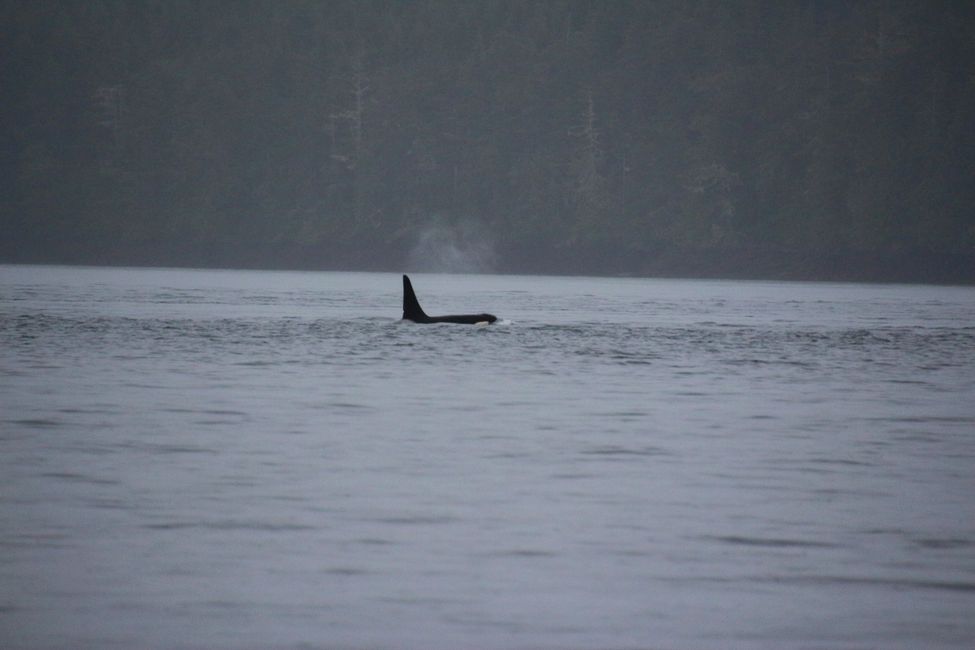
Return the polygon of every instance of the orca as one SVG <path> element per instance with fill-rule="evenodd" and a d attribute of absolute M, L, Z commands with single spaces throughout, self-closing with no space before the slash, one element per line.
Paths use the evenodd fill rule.
<path fill-rule="evenodd" d="M 497 317 L 489 313 L 436 316 L 431 317 L 424 312 L 417 299 L 409 278 L 404 273 L 403 278 L 403 319 L 418 323 L 429 323 L 488 324 L 495 322 Z"/>

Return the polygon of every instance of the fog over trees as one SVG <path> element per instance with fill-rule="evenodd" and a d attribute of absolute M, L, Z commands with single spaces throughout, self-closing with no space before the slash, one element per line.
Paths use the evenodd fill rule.
<path fill-rule="evenodd" d="M 0 168 L 0 261 L 331 269 L 406 269 L 975 282 L 975 2 L 694 1 L 279 1 L 99 0 L 32 2 L 0 1 Z"/>

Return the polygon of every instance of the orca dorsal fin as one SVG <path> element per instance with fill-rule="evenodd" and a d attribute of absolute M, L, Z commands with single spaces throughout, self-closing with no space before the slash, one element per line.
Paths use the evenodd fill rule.
<path fill-rule="evenodd" d="M 422 309 L 418 301 L 408 276 L 403 274 L 403 319 L 419 322 L 427 322 L 429 318 Z"/>

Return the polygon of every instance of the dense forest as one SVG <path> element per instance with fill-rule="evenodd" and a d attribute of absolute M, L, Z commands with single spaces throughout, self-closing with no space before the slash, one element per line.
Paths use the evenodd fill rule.
<path fill-rule="evenodd" d="M 797 0 L 519 1 L 496 0 L 333 1 L 66 0 L 51 2 L 0 0 L 0 169 L 0 261 L 330 269 L 435 270 L 974 282 L 975 274 L 975 2 Z"/>

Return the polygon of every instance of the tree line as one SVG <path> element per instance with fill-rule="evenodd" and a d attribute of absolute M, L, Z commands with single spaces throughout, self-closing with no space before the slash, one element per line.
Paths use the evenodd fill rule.
<path fill-rule="evenodd" d="M 1 5 L 3 105 L 0 126 L 0 214 L 5 230 L 0 256 L 9 261 L 376 269 L 421 265 L 439 242 L 460 252 L 457 270 L 975 281 L 975 4 L 963 2 L 783 0 L 529 1 L 496 0 L 332 1 L 67 0 L 41 3 L 8 0 Z"/>

